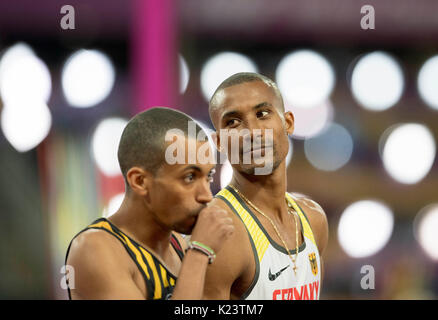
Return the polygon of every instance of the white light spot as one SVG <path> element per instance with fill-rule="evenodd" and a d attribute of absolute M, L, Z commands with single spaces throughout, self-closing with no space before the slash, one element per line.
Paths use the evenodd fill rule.
<path fill-rule="evenodd" d="M 8 49 L 3 56 L 0 62 L 0 92 L 3 102 L 7 104 L 13 101 L 21 100 L 25 100 L 29 102 L 34 101 L 48 102 L 51 92 L 51 78 L 49 70 L 44 62 L 36 56 L 28 46 L 23 44 L 18 44 Z"/>
<path fill-rule="evenodd" d="M 125 195 L 124 193 L 119 193 L 111 198 L 108 203 L 105 207 L 102 214 L 103 217 L 107 218 L 114 214 L 120 207 L 124 199 Z"/>
<path fill-rule="evenodd" d="M 333 116 L 333 107 L 330 101 L 328 100 L 314 107 L 306 108 L 299 108 L 286 105 L 286 110 L 292 112 L 295 118 L 294 127 L 293 137 L 297 139 L 303 139 L 310 138 L 320 133 L 324 129 L 332 122 Z"/>
<path fill-rule="evenodd" d="M 321 54 L 308 50 L 301 50 L 287 55 L 280 62 L 276 70 L 276 78 L 277 84 L 284 98 L 286 104 L 300 108 L 313 107 L 322 103 L 328 99 L 335 85 L 335 74 L 331 65 Z"/>
<path fill-rule="evenodd" d="M 94 106 L 104 100 L 109 94 L 113 87 L 115 79 L 115 73 L 113 65 L 109 58 L 101 52 L 94 50 L 86 50 L 82 49 L 74 53 L 65 63 L 62 73 L 62 85 L 65 97 L 72 106 L 82 108 Z"/>
<path fill-rule="evenodd" d="M 432 204 L 422 209 L 419 213 L 415 219 L 414 228 L 414 233 L 418 242 L 427 255 L 434 260 L 438 260 L 438 204 Z"/>
<path fill-rule="evenodd" d="M 2 130 L 6 138 L 17 151 L 21 152 L 25 152 L 35 147 L 43 141 L 49 133 L 52 123 L 52 119 L 50 111 L 46 104 L 42 102 L 33 101 L 33 102 L 14 101 L 9 103 L 3 107 L 1 121 Z"/>
<path fill-rule="evenodd" d="M 201 89 L 206 100 L 209 101 L 217 88 L 225 79 L 238 72 L 257 72 L 257 67 L 251 59 L 242 54 L 231 52 L 222 52 L 210 58 L 204 65 L 201 72 Z"/>
<path fill-rule="evenodd" d="M 430 170 L 433 164 L 436 152 L 436 148 L 433 136 L 429 129 L 423 125 L 410 123 L 412 124 L 406 124 L 394 126 L 385 131 L 382 136 L 380 145 L 383 146 L 382 158 L 385 169 L 393 178 L 399 182 L 407 184 L 413 184 L 418 182 L 424 178 Z"/>
<path fill-rule="evenodd" d="M 118 118 L 110 118 L 102 121 L 98 124 L 93 134 L 92 141 L 92 153 L 96 164 L 101 171 L 108 176 L 115 176 L 121 174 L 121 171 L 119 166 L 117 154 L 119 142 L 124 129 L 128 122 L 124 119 Z"/>
<path fill-rule="evenodd" d="M 421 68 L 418 75 L 418 79 L 417 83 L 420 96 L 424 101 L 427 104 L 432 108 L 438 110 L 438 55 L 437 55 L 427 60 Z"/>
<path fill-rule="evenodd" d="M 188 66 L 185 60 L 182 55 L 179 55 L 179 73 L 180 77 L 179 88 L 181 94 L 183 94 L 186 90 L 188 85 L 190 74 Z"/>
<path fill-rule="evenodd" d="M 350 256 L 356 258 L 363 258 L 375 254 L 385 246 L 390 238 L 393 228 L 393 213 L 387 206 L 379 202 L 370 200 L 362 200 L 349 205 L 342 214 L 338 226 L 338 240 L 343 250 Z"/>
<path fill-rule="evenodd" d="M 377 51 L 366 55 L 359 59 L 352 72 L 351 87 L 353 95 L 359 104 L 366 109 L 374 111 L 382 111 L 388 109 L 398 102 L 402 94 L 404 86 L 404 82 L 403 73 L 399 65 L 396 60 L 386 53 Z"/>

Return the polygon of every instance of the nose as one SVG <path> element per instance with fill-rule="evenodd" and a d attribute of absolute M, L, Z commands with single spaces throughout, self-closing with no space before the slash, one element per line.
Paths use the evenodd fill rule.
<path fill-rule="evenodd" d="M 197 196 L 196 200 L 201 203 L 206 204 L 213 200 L 213 196 L 210 187 L 210 183 L 207 181 L 201 181 L 197 191 Z"/>
<path fill-rule="evenodd" d="M 253 144 L 255 140 L 256 141 L 262 141 L 263 139 L 263 130 L 256 121 L 248 121 L 245 129 L 246 134 L 243 135 L 243 144 L 248 143 Z"/>

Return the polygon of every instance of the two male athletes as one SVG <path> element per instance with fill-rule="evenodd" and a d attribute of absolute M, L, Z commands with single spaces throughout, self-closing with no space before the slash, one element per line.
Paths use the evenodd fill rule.
<path fill-rule="evenodd" d="M 66 263 L 77 269 L 75 289 L 68 292 L 75 299 L 158 299 L 162 298 L 189 299 L 319 299 L 323 268 L 321 256 L 327 244 L 328 236 L 327 219 L 321 207 L 312 200 L 286 192 L 286 156 L 288 152 L 288 135 L 293 133 L 294 119 L 291 112 L 285 112 L 282 97 L 274 82 L 264 76 L 253 73 L 239 73 L 228 78 L 218 87 L 209 104 L 210 117 L 216 129 L 215 139 L 218 147 L 225 145 L 233 168 L 233 178 L 230 184 L 213 198 L 209 186 L 214 170 L 214 164 L 202 163 L 169 164 L 164 161 L 167 131 L 177 127 L 185 133 L 179 140 L 188 151 L 190 143 L 195 143 L 198 149 L 204 149 L 205 141 L 193 141 L 186 128 L 190 118 L 179 112 L 164 108 L 151 109 L 134 117 L 125 128 L 119 147 L 119 161 L 126 184 L 125 199 L 120 209 L 108 219 L 98 219 L 74 238 L 67 254 Z M 223 143 L 220 130 L 232 130 L 239 138 L 239 162 L 232 161 L 231 143 Z M 188 244 L 178 233 L 191 234 Z M 261 167 L 271 169 L 259 175 Z M 225 138 L 233 139 L 233 133 Z"/>

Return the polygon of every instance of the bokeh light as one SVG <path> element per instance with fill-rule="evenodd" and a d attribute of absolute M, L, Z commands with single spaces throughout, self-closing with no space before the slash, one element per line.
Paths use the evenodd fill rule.
<path fill-rule="evenodd" d="M 438 204 L 436 203 L 427 206 L 421 210 L 418 214 L 415 219 L 414 228 L 414 233 L 417 240 L 424 251 L 430 258 L 434 260 L 438 260 Z"/>
<path fill-rule="evenodd" d="M 0 62 L 0 93 L 3 101 L 7 104 L 12 101 L 21 100 L 25 100 L 31 104 L 35 101 L 48 103 L 51 92 L 51 78 L 49 70 L 44 62 L 36 56 L 28 45 L 20 43 L 8 49 L 4 54 Z"/>
<path fill-rule="evenodd" d="M 373 111 L 383 111 L 395 105 L 399 100 L 403 92 L 404 84 L 403 72 L 397 61 L 388 54 L 380 51 L 376 51 L 365 55 L 359 59 L 352 72 L 351 85 L 351 89 L 354 97 L 363 108 Z"/>
<path fill-rule="evenodd" d="M 45 139 L 49 132 L 52 124 L 52 117 L 49 109 L 44 102 L 33 101 L 32 105 L 20 101 L 16 102 L 11 102 L 3 108 L 1 116 L 1 124 L 2 130 L 6 138 L 17 151 L 21 152 L 25 152 L 32 149 L 41 143 Z"/>
<path fill-rule="evenodd" d="M 300 50 L 285 56 L 280 62 L 276 70 L 276 81 L 286 103 L 295 107 L 313 107 L 322 103 L 328 99 L 335 85 L 335 74 L 331 65 L 321 54 L 310 50 Z"/>
<path fill-rule="evenodd" d="M 329 99 L 322 103 L 310 108 L 302 108 L 294 107 L 286 105 L 285 109 L 292 112 L 294 116 L 295 120 L 294 125 L 294 131 L 292 136 L 297 139 L 303 139 L 310 138 L 320 133 L 324 129 L 332 122 L 334 113 L 332 104 Z"/>
<path fill-rule="evenodd" d="M 205 99 L 209 101 L 220 83 L 233 74 L 240 72 L 257 72 L 257 66 L 252 60 L 243 54 L 232 52 L 221 52 L 207 60 L 207 61 L 202 68 L 201 75 L 201 88 Z"/>
<path fill-rule="evenodd" d="M 71 55 L 66 62 L 62 71 L 62 86 L 65 97 L 70 105 L 74 107 L 78 107 L 82 108 L 91 107 L 103 101 L 110 93 L 113 87 L 115 79 L 115 72 L 114 67 L 108 56 L 101 52 L 96 50 L 88 50 L 82 49 Z"/>
<path fill-rule="evenodd" d="M 424 178 L 430 170 L 433 164 L 435 158 L 436 150 L 435 142 L 432 134 L 428 128 L 421 124 L 409 123 L 392 126 L 383 133 L 380 139 L 381 153 L 384 167 L 391 177 L 399 182 L 407 184 L 413 184 L 418 182 Z"/>
<path fill-rule="evenodd" d="M 117 154 L 119 142 L 124 129 L 128 122 L 127 120 L 120 118 L 108 118 L 101 121 L 97 126 L 93 134 L 91 144 L 93 157 L 98 168 L 107 176 L 113 176 L 120 175 L 121 171 L 119 166 Z"/>
<path fill-rule="evenodd" d="M 306 157 L 313 166 L 324 171 L 333 171 L 337 170 L 346 164 L 350 160 L 353 149 L 353 140 L 349 132 L 341 125 L 334 123 L 327 127 L 318 135 L 309 139 L 306 139 L 304 143 L 304 149 Z"/>
<path fill-rule="evenodd" d="M 350 256 L 356 258 L 363 258 L 375 254 L 383 248 L 387 243 L 392 233 L 394 221 L 393 214 L 390 208 L 384 204 L 380 202 L 372 200 L 362 200 L 353 203 L 346 208 L 342 214 L 339 223 L 337 233 L 339 243 L 344 251 Z"/>
<path fill-rule="evenodd" d="M 190 76 L 190 72 L 187 63 L 182 55 L 180 53 L 179 58 L 179 71 L 180 75 L 179 90 L 182 95 L 186 90 L 188 85 L 188 84 Z"/>
<path fill-rule="evenodd" d="M 423 65 L 420 70 L 418 75 L 417 84 L 419 93 L 422 100 L 428 105 L 432 108 L 438 110 L 438 55 L 435 55 L 427 60 Z"/>
<path fill-rule="evenodd" d="M 111 198 L 106 206 L 104 207 L 102 215 L 103 217 L 108 218 L 116 212 L 120 207 L 124 199 L 125 195 L 125 193 L 119 193 Z"/>

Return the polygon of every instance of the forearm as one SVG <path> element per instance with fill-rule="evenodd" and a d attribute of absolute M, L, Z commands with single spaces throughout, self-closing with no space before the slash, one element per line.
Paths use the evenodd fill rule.
<path fill-rule="evenodd" d="M 208 265 L 208 256 L 196 250 L 188 250 L 186 255 L 184 257 L 183 261 L 172 297 L 175 300 L 198 300 L 202 299 L 204 288 L 206 270 Z"/>

